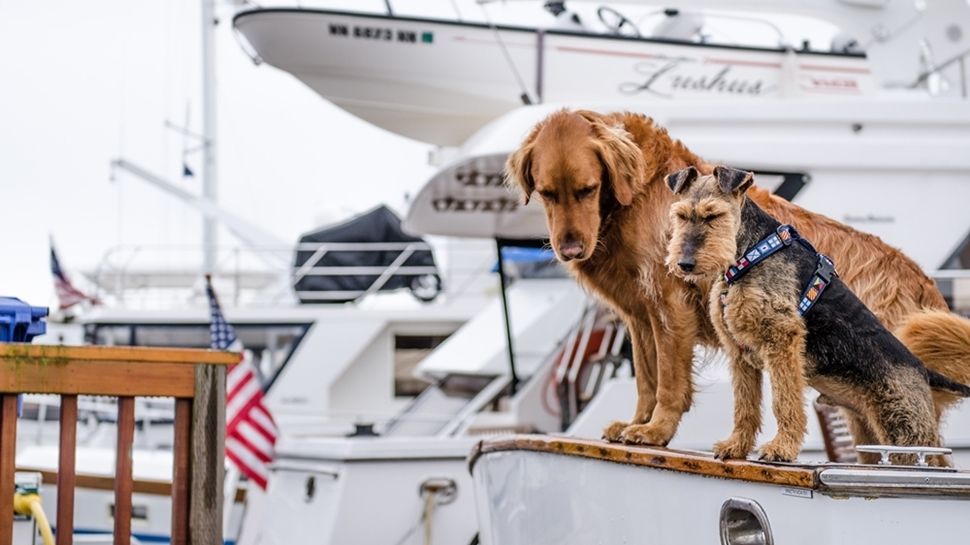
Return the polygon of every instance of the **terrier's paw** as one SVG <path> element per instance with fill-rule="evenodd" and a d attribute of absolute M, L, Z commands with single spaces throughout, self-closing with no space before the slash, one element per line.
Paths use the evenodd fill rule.
<path fill-rule="evenodd" d="M 772 462 L 791 462 L 795 460 L 800 450 L 800 446 L 797 442 L 782 440 L 776 438 L 763 445 L 759 451 L 761 460 Z"/>
<path fill-rule="evenodd" d="M 636 424 L 626 427 L 621 434 L 621 439 L 624 443 L 645 445 L 666 446 L 673 434 L 673 430 L 651 423 L 646 424 Z"/>
<path fill-rule="evenodd" d="M 712 449 L 715 457 L 719 459 L 745 459 L 754 446 L 749 442 L 742 441 L 737 437 L 732 435 L 726 439 L 715 443 Z"/>
<path fill-rule="evenodd" d="M 630 426 L 630 423 L 623 421 L 614 421 L 603 429 L 602 438 L 607 441 L 615 443 L 622 442 L 622 434 L 625 429 Z"/>

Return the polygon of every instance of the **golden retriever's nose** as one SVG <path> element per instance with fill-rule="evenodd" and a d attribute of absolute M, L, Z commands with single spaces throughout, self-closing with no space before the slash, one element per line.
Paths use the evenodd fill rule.
<path fill-rule="evenodd" d="M 695 259 L 692 257 L 683 257 L 678 263 L 678 267 L 683 271 L 689 273 L 693 271 L 695 267 L 696 263 Z"/>
<path fill-rule="evenodd" d="M 584 251 L 583 244 L 577 240 L 567 240 L 559 244 L 559 251 L 561 256 L 566 260 L 570 260 L 580 258 L 582 257 Z"/>

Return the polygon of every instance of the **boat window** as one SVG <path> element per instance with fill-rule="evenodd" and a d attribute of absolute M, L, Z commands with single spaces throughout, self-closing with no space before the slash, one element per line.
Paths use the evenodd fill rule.
<path fill-rule="evenodd" d="M 774 171 L 737 167 L 745 170 L 749 170 L 755 173 L 755 182 L 758 186 L 768 190 L 785 200 L 792 201 L 801 190 L 810 180 L 810 175 L 804 172 L 782 171 Z"/>
<path fill-rule="evenodd" d="M 396 335 L 394 351 L 394 396 L 399 397 L 412 397 L 418 395 L 428 387 L 428 383 L 416 377 L 414 371 L 421 361 L 446 339 L 449 335 Z"/>
<path fill-rule="evenodd" d="M 90 344 L 116 346 L 165 346 L 187 348 L 206 348 L 210 347 L 209 327 L 207 323 L 189 324 L 86 324 L 86 342 Z M 260 381 L 265 390 L 269 387 L 289 359 L 311 324 L 232 324 L 249 357 L 253 359 Z"/>
<path fill-rule="evenodd" d="M 951 255 L 946 259 L 935 279 L 948 304 L 953 311 L 970 317 L 970 231 L 966 236 Z"/>
<path fill-rule="evenodd" d="M 490 376 L 472 375 L 463 375 L 451 374 L 442 379 L 438 386 L 439 390 L 449 397 L 454 397 L 470 399 L 476 395 L 490 383 L 495 377 Z"/>

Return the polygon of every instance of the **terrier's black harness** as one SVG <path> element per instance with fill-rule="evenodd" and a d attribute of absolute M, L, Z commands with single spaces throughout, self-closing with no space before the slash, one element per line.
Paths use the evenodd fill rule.
<path fill-rule="evenodd" d="M 837 274 L 832 260 L 815 249 L 810 242 L 802 238 L 792 226 L 786 224 L 778 227 L 776 231 L 749 248 L 735 264 L 729 267 L 724 274 L 724 279 L 728 285 L 733 284 L 747 273 L 752 267 L 795 242 L 817 255 L 817 262 L 816 271 L 803 291 L 798 306 L 799 313 L 802 317 L 813 307 L 832 280 Z"/>

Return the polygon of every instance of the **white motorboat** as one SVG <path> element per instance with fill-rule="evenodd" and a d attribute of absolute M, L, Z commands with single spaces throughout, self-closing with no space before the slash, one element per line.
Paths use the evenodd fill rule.
<path fill-rule="evenodd" d="M 631 20 L 641 20 L 642 10 L 630 6 L 629 27 L 617 26 L 611 34 L 603 24 L 590 30 L 563 30 L 547 15 L 545 27 L 492 24 L 462 20 L 305 8 L 258 8 L 242 10 L 232 23 L 245 38 L 254 58 L 291 73 L 326 99 L 362 119 L 393 132 L 441 146 L 459 146 L 485 123 L 526 103 L 615 103 L 638 109 L 651 108 L 668 101 L 725 99 L 763 104 L 766 99 L 870 97 L 887 89 L 922 88 L 929 72 L 949 78 L 948 93 L 966 96 L 967 75 L 959 70 L 963 61 L 946 63 L 966 53 L 966 45 L 948 36 L 962 34 L 955 22 L 970 17 L 970 7 L 957 0 L 934 2 L 920 6 L 905 2 L 771 1 L 731 2 L 690 2 L 664 16 L 671 21 L 695 16 L 697 29 L 704 25 L 701 12 L 682 12 L 693 7 L 809 15 L 832 22 L 865 46 L 835 52 L 778 46 L 761 47 L 697 41 L 698 32 L 649 34 L 636 28 Z M 624 15 L 609 7 L 599 18 L 610 24 Z M 677 22 L 662 21 L 657 28 L 676 28 Z M 634 35 L 623 35 L 621 28 L 633 29 Z"/>

